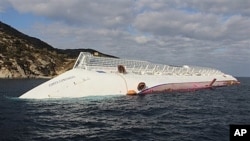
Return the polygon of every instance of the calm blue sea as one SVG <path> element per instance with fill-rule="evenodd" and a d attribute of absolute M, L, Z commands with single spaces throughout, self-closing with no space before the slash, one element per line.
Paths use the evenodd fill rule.
<path fill-rule="evenodd" d="M 229 124 L 250 124 L 250 78 L 237 78 L 241 81 L 241 85 L 231 87 L 217 88 L 214 90 L 203 90 L 194 92 L 180 93 L 156 94 L 141 96 L 125 96 L 87 97 L 83 98 L 71 99 L 37 100 L 22 100 L 18 98 L 21 94 L 47 80 L 39 79 L 20 79 L 8 80 L 0 79 L 0 140 L 20 141 L 41 140 L 39 141 L 52 140 L 70 140 L 81 141 L 85 140 L 98 141 L 107 141 L 111 140 L 116 141 L 202 141 L 229 141 Z"/>

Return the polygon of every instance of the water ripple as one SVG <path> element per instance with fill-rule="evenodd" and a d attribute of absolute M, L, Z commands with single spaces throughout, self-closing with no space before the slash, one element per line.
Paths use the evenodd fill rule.
<path fill-rule="evenodd" d="M 237 87 L 219 88 L 215 90 L 207 91 L 201 91 L 186 93 L 156 94 L 141 96 L 121 96 L 89 97 L 73 99 L 32 100 L 24 100 L 16 98 L 15 95 L 20 95 L 20 91 L 16 92 L 7 89 L 0 91 L 0 131 L 1 133 L 0 140 L 122 140 L 164 140 L 177 141 L 182 140 L 186 141 L 201 140 L 218 140 L 223 141 L 229 140 L 229 124 L 241 123 L 246 125 L 250 120 L 250 107 L 249 102 L 250 98 L 249 94 L 250 90 L 250 81 L 248 78 L 244 84 Z"/>

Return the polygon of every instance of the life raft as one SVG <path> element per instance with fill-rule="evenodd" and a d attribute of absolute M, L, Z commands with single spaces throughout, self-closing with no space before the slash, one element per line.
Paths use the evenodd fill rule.
<path fill-rule="evenodd" d="M 137 94 L 136 91 L 132 90 L 128 90 L 127 93 L 127 95 L 136 95 Z"/>

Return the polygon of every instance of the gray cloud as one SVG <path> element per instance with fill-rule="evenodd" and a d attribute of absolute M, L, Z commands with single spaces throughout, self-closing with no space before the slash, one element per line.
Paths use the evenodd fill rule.
<path fill-rule="evenodd" d="M 223 40 L 227 39 L 238 40 L 244 40 L 249 38 L 250 34 L 250 27 L 247 25 L 250 25 L 250 17 L 244 17 L 240 15 L 233 15 L 225 19 L 225 15 L 216 15 L 212 13 L 202 13 L 198 12 L 189 14 L 188 12 L 176 9 L 172 10 L 156 11 L 147 11 L 137 15 L 136 20 L 135 18 L 134 26 L 141 31 L 144 32 L 153 34 L 157 36 L 180 36 L 197 39 L 202 40 Z"/>
<path fill-rule="evenodd" d="M 83 0 L 49 0 L 51 1 L 37 0 L 36 1 L 30 0 L 21 1 L 17 0 L 10 0 L 12 4 L 15 8 L 21 12 L 25 13 L 30 12 L 40 16 L 44 16 L 50 19 L 57 21 L 61 21 L 70 24 L 75 24 L 81 26 L 93 27 L 97 26 L 106 27 L 110 27 L 121 26 L 129 23 L 132 16 L 132 5 L 131 7 L 132 2 L 128 0 L 124 1 L 110 0 L 106 1 L 100 0 L 93 0 L 89 1 Z"/>
<path fill-rule="evenodd" d="M 202 1 L 196 0 L 193 0 L 189 1 L 185 1 L 183 7 L 189 8 L 187 7 L 189 7 L 195 10 L 196 10 L 207 13 L 213 13 L 217 14 L 230 15 L 240 14 L 242 15 L 249 16 L 250 14 L 250 9 L 249 4 L 250 6 L 250 1 L 246 0 L 237 1 L 229 0 L 219 0 L 221 1 L 215 0 L 205 0 L 201 2 Z"/>
<path fill-rule="evenodd" d="M 93 0 L 89 1 L 81 0 L 52 0 L 48 1 L 40 0 L 9 0 L 12 7 L 21 13 L 30 13 L 44 18 L 50 22 L 42 23 L 37 23 L 31 26 L 32 31 L 28 31 L 31 35 L 39 38 L 58 48 L 92 48 L 110 54 L 126 58 L 142 59 L 160 63 L 181 65 L 182 64 L 198 65 L 218 68 L 226 72 L 236 75 L 249 76 L 250 64 L 250 37 L 250 9 L 248 1 L 210 0 L 199 1 L 199 0 L 182 1 L 176 0 L 118 0 Z M 4 11 L 5 7 L 0 5 L 0 10 Z"/>
<path fill-rule="evenodd" d="M 192 13 L 192 12 L 211 13 L 219 15 L 225 15 L 229 16 L 237 14 L 248 16 L 250 15 L 250 9 L 249 4 L 250 6 L 250 1 L 246 0 L 237 1 L 229 0 L 201 0 L 203 1 L 197 0 L 190 0 L 186 1 L 176 0 L 137 0 L 136 4 L 138 9 L 136 10 L 141 11 L 161 11 L 171 9 L 175 9 L 184 11 Z"/>
<path fill-rule="evenodd" d="M 9 4 L 7 0 L 1 0 L 0 3 L 0 14 L 3 13 L 4 13 L 4 12 L 9 6 Z"/>

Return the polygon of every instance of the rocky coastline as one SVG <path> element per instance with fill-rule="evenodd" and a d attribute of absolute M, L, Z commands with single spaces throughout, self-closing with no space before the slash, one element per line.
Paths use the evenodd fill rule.
<path fill-rule="evenodd" d="M 53 47 L 45 42 L 33 37 L 31 37 L 22 33 L 8 25 L 0 21 L 0 78 L 8 79 L 19 78 L 52 78 L 68 70 L 72 69 L 73 66 L 80 52 L 89 52 L 93 54 L 97 54 L 102 57 L 115 57 L 110 55 L 104 54 L 95 50 L 91 49 L 58 49 Z"/>

